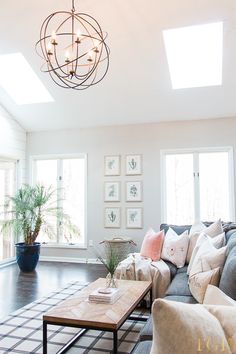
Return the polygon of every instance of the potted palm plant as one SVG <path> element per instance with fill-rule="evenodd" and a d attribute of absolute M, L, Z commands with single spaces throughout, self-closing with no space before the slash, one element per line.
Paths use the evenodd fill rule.
<path fill-rule="evenodd" d="M 47 188 L 42 185 L 38 185 L 32 186 L 25 183 L 17 192 L 13 197 L 7 196 L 6 211 L 8 218 L 2 222 L 2 233 L 6 235 L 13 231 L 16 236 L 18 241 L 22 241 L 15 244 L 16 248 L 16 259 L 20 269 L 24 272 L 30 272 L 34 270 L 38 262 L 41 244 L 36 241 L 40 231 L 43 230 L 50 237 L 56 233 L 49 220 L 60 220 L 60 224 L 70 232 L 79 236 L 79 231 L 77 227 L 71 223 L 69 216 L 64 213 L 61 208 L 55 207 L 56 193 L 51 187 Z"/>

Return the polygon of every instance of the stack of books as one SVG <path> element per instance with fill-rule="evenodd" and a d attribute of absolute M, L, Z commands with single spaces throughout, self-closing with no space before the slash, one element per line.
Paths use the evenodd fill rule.
<path fill-rule="evenodd" d="M 89 295 L 89 301 L 92 302 L 108 304 L 112 304 L 116 301 L 117 301 L 121 294 L 120 290 L 117 288 L 107 288 L 109 289 L 103 288 L 99 288 L 95 290 Z"/>

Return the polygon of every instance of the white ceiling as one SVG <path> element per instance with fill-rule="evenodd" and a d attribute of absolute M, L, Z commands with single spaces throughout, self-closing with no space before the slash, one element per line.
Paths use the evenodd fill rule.
<path fill-rule="evenodd" d="M 0 102 L 27 131 L 32 131 L 56 129 L 72 129 L 76 127 L 86 127 L 106 125 L 129 124 L 166 121 L 200 119 L 236 116 L 236 0 L 230 0 L 95 0 L 75 0 L 77 10 L 88 13 L 96 18 L 104 30 L 108 32 L 108 44 L 111 50 L 110 68 L 108 74 L 102 82 L 94 87 L 84 91 L 76 91 L 63 89 L 55 85 L 47 75 L 40 72 L 41 59 L 35 53 L 34 44 L 38 40 L 39 30 L 42 22 L 48 15 L 56 10 L 66 10 L 71 8 L 71 0 L 42 0 L 38 1 L 26 0 L 9 0 L 0 2 L 0 54 L 22 52 L 56 101 L 51 103 L 17 106 L 0 87 Z M 224 21 L 223 85 L 219 87 L 199 88 L 172 90 L 162 35 L 162 29 L 209 23 L 218 21 Z"/>

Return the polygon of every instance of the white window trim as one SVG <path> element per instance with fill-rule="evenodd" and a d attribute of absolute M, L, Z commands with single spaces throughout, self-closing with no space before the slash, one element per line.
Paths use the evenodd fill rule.
<path fill-rule="evenodd" d="M 82 243 L 71 244 L 57 243 L 50 243 L 41 244 L 41 247 L 46 248 L 53 248 L 76 249 L 87 249 L 88 247 L 87 236 L 87 175 L 88 175 L 87 171 L 88 167 L 87 162 L 87 154 L 85 153 L 75 153 L 71 154 L 51 154 L 35 155 L 31 155 L 29 158 L 29 182 L 32 186 L 34 184 L 34 180 L 35 172 L 34 174 L 35 165 L 35 161 L 38 160 L 43 160 L 58 159 L 83 158 L 85 162 L 85 177 L 84 175 L 85 181 L 84 179 L 85 190 L 84 195 L 85 193 L 84 208 L 84 242 Z"/>
<path fill-rule="evenodd" d="M 6 154 L 2 155 L 0 155 L 0 161 L 4 161 L 8 162 L 9 161 L 15 163 L 15 194 L 20 187 L 20 182 L 19 184 L 20 179 L 20 175 L 22 168 L 22 160 L 18 157 L 20 156 L 14 156 Z M 13 241 L 11 246 L 12 248 L 12 253 L 14 256 L 0 261 L 0 267 L 3 266 L 16 262 L 15 258 L 15 241 L 16 243 L 14 236 L 13 237 Z"/>
<path fill-rule="evenodd" d="M 224 147 L 203 147 L 197 148 L 175 149 L 166 149 L 160 150 L 160 160 L 161 182 L 161 221 L 162 223 L 166 222 L 167 218 L 166 192 L 166 182 L 165 173 L 166 169 L 165 160 L 165 156 L 171 154 L 184 154 L 188 153 L 195 154 L 193 153 L 214 152 L 229 152 L 229 191 L 230 199 L 229 197 L 230 217 L 230 221 L 236 220 L 235 209 L 235 195 L 234 190 L 235 192 L 234 175 L 234 150 L 232 146 L 226 146 Z M 199 194 L 196 198 L 196 187 L 194 187 L 195 199 L 195 204 L 198 208 L 198 211 L 195 210 L 195 218 L 200 220 L 199 210 L 200 212 L 200 205 Z M 194 166 L 194 170 L 195 169 L 199 170 L 199 166 Z"/>

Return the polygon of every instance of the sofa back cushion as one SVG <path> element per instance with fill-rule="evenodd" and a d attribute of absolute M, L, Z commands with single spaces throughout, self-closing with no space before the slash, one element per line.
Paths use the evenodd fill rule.
<path fill-rule="evenodd" d="M 232 245 L 236 239 L 233 239 L 228 243 L 227 248 L 230 249 L 230 250 L 227 256 L 226 260 L 222 273 L 219 285 L 219 287 L 222 291 L 233 299 L 236 300 L 236 245 L 235 245 L 231 248 Z"/>
<path fill-rule="evenodd" d="M 236 347 L 236 308 L 223 306 L 214 306 L 194 305 L 160 299 L 157 299 L 153 304 L 152 310 L 153 318 L 153 341 L 151 354 L 168 354 L 172 353 L 179 354 L 187 354 L 200 352 L 212 354 L 216 352 L 216 345 L 220 346 L 224 346 L 224 353 L 235 353 Z"/>

